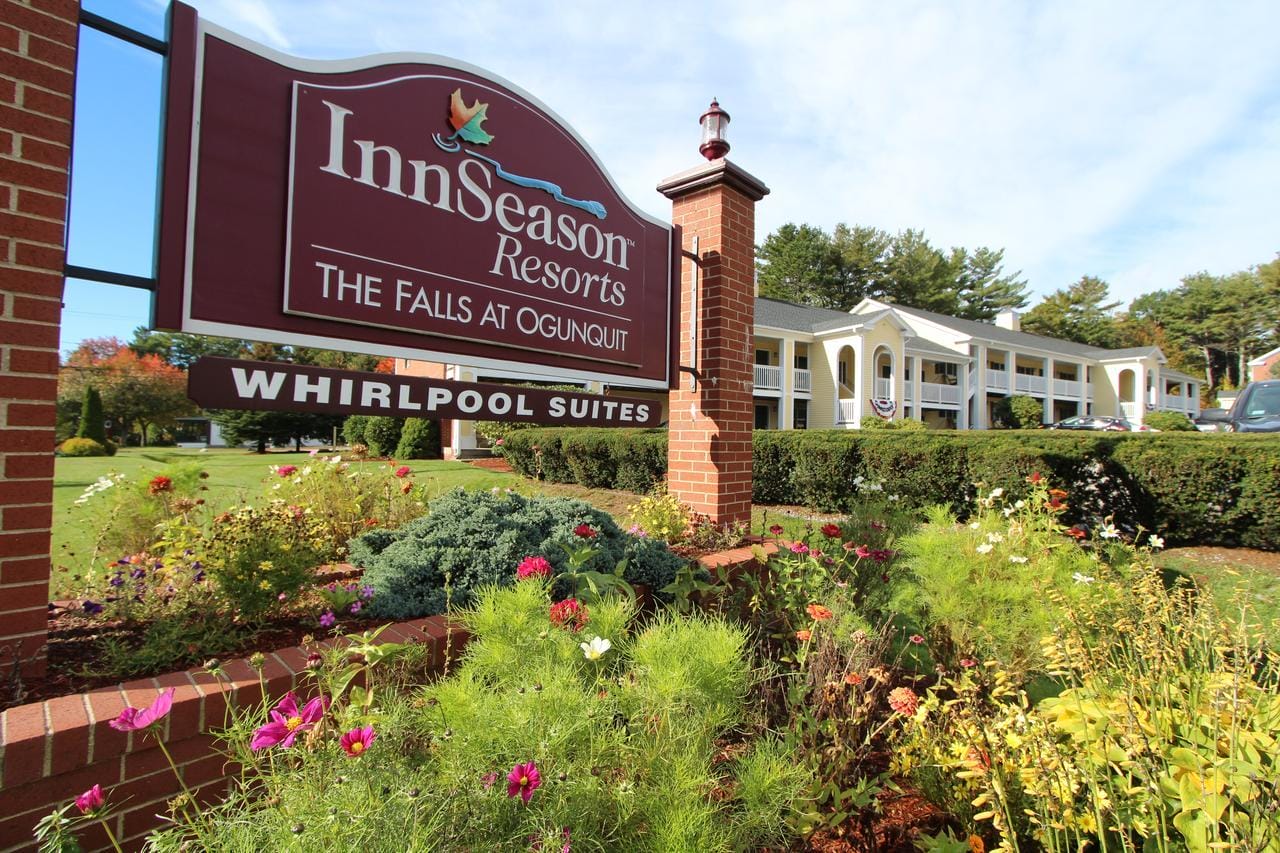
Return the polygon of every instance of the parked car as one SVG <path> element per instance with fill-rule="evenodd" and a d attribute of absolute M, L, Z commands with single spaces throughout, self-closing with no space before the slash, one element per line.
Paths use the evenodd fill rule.
<path fill-rule="evenodd" d="M 1227 431 L 1226 427 L 1229 420 L 1228 415 L 1228 410 L 1224 408 L 1207 408 L 1200 411 L 1199 415 L 1194 420 L 1195 428 L 1202 432 L 1218 432 Z"/>
<path fill-rule="evenodd" d="M 1070 417 L 1050 425 L 1048 429 L 1083 430 L 1118 431 L 1133 431 L 1132 423 L 1123 418 L 1106 416 L 1084 415 Z"/>
<path fill-rule="evenodd" d="M 1221 415 L 1209 414 L 1215 410 L 1206 410 L 1202 414 L 1208 422 L 1222 424 L 1224 431 L 1246 433 L 1261 433 L 1280 432 L 1280 380 L 1264 380 L 1250 383 L 1242 390 L 1230 410 Z"/>

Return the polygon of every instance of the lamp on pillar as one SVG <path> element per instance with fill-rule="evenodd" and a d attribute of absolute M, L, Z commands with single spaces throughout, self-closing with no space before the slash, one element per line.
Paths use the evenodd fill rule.
<path fill-rule="evenodd" d="M 702 139 L 699 149 L 700 153 L 709 160 L 715 160 L 725 157 L 730 149 L 730 145 L 726 138 L 727 127 L 730 121 L 730 115 L 720 108 L 717 100 L 713 97 L 708 110 L 700 118 L 700 123 L 702 127 Z"/>

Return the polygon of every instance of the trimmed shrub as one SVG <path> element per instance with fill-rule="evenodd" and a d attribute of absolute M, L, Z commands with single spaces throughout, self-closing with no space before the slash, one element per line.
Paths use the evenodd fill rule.
<path fill-rule="evenodd" d="M 74 437 L 66 440 L 59 446 L 58 450 L 61 455 L 69 457 L 103 457 L 111 455 L 104 444 L 91 438 L 81 437 Z"/>
<path fill-rule="evenodd" d="M 753 502 L 765 504 L 793 504 L 796 500 L 792 483 L 795 461 L 789 431 L 764 430 L 754 432 L 752 445 L 753 449 Z"/>
<path fill-rule="evenodd" d="M 894 422 L 883 418 L 874 414 L 862 416 L 859 424 L 861 429 L 866 430 L 884 430 L 893 429 Z"/>
<path fill-rule="evenodd" d="M 441 455 L 441 444 L 440 425 L 438 421 L 419 418 L 407 418 L 405 422 L 394 454 L 397 459 L 439 459 Z"/>
<path fill-rule="evenodd" d="M 100 394 L 96 388 L 90 386 L 85 388 L 81 409 L 79 426 L 74 437 L 93 441 L 103 448 L 103 453 L 68 453 L 64 451 L 64 455 L 96 456 L 101 455 L 113 456 L 116 452 L 116 447 L 107 437 L 105 426 L 105 417 Z"/>
<path fill-rule="evenodd" d="M 365 444 L 369 446 L 369 451 L 372 456 L 391 456 L 398 446 L 406 419 L 388 416 L 373 416 L 368 419 L 364 432 Z"/>
<path fill-rule="evenodd" d="M 591 542 L 598 550 L 583 568 L 610 573 L 622 559 L 626 559 L 625 579 L 633 583 L 646 583 L 655 591 L 671 582 L 683 561 L 661 542 L 627 536 L 608 515 L 578 500 L 526 498 L 520 495 L 455 491 L 432 503 L 430 514 L 406 525 L 388 536 L 383 530 L 357 537 L 350 545 L 351 560 L 365 569 L 364 580 L 376 589 L 369 610 L 374 618 L 406 619 L 445 612 L 449 604 L 469 604 L 475 590 L 485 585 L 513 583 L 517 564 L 528 555 L 544 556 L 558 575 L 568 565 L 568 556 L 561 544 L 581 544 L 573 529 L 586 523 L 598 532 Z"/>
<path fill-rule="evenodd" d="M 350 446 L 367 444 L 364 433 L 371 417 L 364 415 L 350 415 L 342 424 L 342 435 L 345 442 Z"/>
<path fill-rule="evenodd" d="M 1005 428 L 1035 429 L 1043 426 L 1044 407 L 1041 402 L 1032 397 L 1023 395 L 1016 395 L 1003 398 L 996 404 L 995 412 L 996 418 L 1003 423 Z"/>
<path fill-rule="evenodd" d="M 1195 431 L 1195 426 L 1191 419 L 1184 414 L 1178 412 L 1164 411 L 1157 411 L 1146 414 L 1143 424 L 1160 431 Z"/>

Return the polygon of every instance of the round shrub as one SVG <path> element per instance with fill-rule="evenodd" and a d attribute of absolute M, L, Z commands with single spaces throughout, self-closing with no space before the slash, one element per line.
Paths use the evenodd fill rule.
<path fill-rule="evenodd" d="M 71 457 L 101 457 L 111 455 L 104 444 L 90 438 L 76 437 L 67 439 L 58 448 L 60 455 Z"/>
<path fill-rule="evenodd" d="M 363 415 L 350 415 L 344 422 L 342 428 L 342 434 L 345 442 L 349 445 L 366 444 L 365 433 L 370 417 Z"/>
<path fill-rule="evenodd" d="M 441 441 L 440 426 L 438 421 L 419 418 L 407 418 L 394 454 L 397 459 L 437 459 L 441 457 Z"/>
<path fill-rule="evenodd" d="M 1147 414 L 1144 419 L 1145 425 L 1160 431 L 1195 431 L 1195 427 L 1191 420 L 1183 413 L 1168 411 L 1155 411 Z"/>
<path fill-rule="evenodd" d="M 350 547 L 351 559 L 365 569 L 364 580 L 376 590 L 369 612 L 375 618 L 408 619 L 445 612 L 449 604 L 468 604 L 479 586 L 514 583 L 516 567 L 525 556 L 540 555 L 548 560 L 557 574 L 566 568 L 569 558 L 561 543 L 577 548 L 583 541 L 573 533 L 578 524 L 588 524 L 598 533 L 591 541 L 598 551 L 583 568 L 610 573 L 621 560 L 626 559 L 625 579 L 633 583 L 645 583 L 656 591 L 673 580 L 682 560 L 657 541 L 634 538 L 623 532 L 608 515 L 579 500 L 528 498 L 512 493 L 454 491 L 432 503 L 430 514 L 408 524 L 388 536 L 381 531 L 355 538 Z"/>
<path fill-rule="evenodd" d="M 1043 425 L 1044 405 L 1033 397 L 1022 395 L 1015 395 L 1003 398 L 997 403 L 995 411 L 996 418 L 1001 422 L 1005 428 L 1036 429 Z"/>
<path fill-rule="evenodd" d="M 369 418 L 364 431 L 364 443 L 368 445 L 370 454 L 374 456 L 388 456 L 394 453 L 399 444 L 406 419 L 387 416 L 374 416 Z"/>

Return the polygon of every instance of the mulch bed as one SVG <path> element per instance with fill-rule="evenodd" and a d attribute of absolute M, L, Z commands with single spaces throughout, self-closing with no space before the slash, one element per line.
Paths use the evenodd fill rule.
<path fill-rule="evenodd" d="M 514 473 L 514 470 L 506 459 L 502 457 L 494 457 L 484 458 L 482 457 L 463 460 L 468 464 L 478 468 L 501 473 Z"/>

